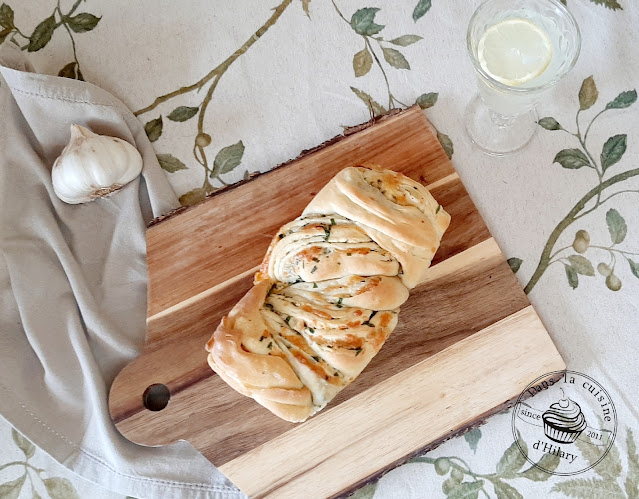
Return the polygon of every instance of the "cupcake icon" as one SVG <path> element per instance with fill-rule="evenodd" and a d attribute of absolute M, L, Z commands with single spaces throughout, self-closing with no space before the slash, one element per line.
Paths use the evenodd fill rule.
<path fill-rule="evenodd" d="M 569 444 L 574 442 L 587 426 L 586 420 L 581 408 L 577 403 L 570 399 L 566 398 L 564 393 L 564 397 L 557 402 L 552 404 L 548 410 L 543 413 L 542 418 L 544 426 L 544 433 L 550 439 L 556 442 Z"/>

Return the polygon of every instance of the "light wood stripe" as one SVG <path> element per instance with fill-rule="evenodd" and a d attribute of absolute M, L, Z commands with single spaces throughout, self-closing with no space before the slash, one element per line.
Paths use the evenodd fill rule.
<path fill-rule="evenodd" d="M 443 261 L 429 268 L 421 282 L 420 285 L 451 275 L 463 269 L 501 256 L 503 258 L 501 251 L 493 237 L 490 238 L 475 245 L 454 256 Z"/>
<path fill-rule="evenodd" d="M 154 320 L 162 318 L 185 308 L 200 300 L 207 299 L 223 288 L 234 284 L 248 275 L 256 272 L 260 266 L 254 266 L 254 267 L 232 277 L 226 281 L 211 287 L 184 300 L 154 314 L 147 318 L 147 324 Z M 459 176 L 456 172 L 425 186 L 429 191 L 437 188 L 445 184 L 458 180 Z M 273 236 L 265 234 L 265 237 L 270 238 Z"/>
<path fill-rule="evenodd" d="M 260 268 L 257 266 L 238 274 L 227 280 L 206 290 L 194 295 L 147 318 L 147 325 L 154 321 L 170 315 L 179 311 L 197 302 L 211 297 L 226 287 L 234 285 L 239 281 L 256 272 Z"/>
<path fill-rule="evenodd" d="M 229 462 L 219 468 L 250 497 L 265 497 L 292 498 L 305 497 L 311 489 L 315 497 L 327 497 L 348 489 L 349 485 L 362 480 L 424 445 L 441 438 L 468 424 L 481 414 L 517 395 L 537 376 L 556 370 L 564 369 L 565 365 L 534 310 L 530 306 L 457 343 L 436 355 L 376 385 L 336 407 Z"/>
<path fill-rule="evenodd" d="M 429 191 L 437 188 L 443 185 L 448 183 L 459 179 L 459 176 L 456 172 L 427 185 L 426 187 Z"/>
<path fill-rule="evenodd" d="M 466 267 L 494 257 L 500 255 L 501 252 L 494 239 L 490 238 L 452 257 L 437 264 L 430 268 L 421 283 L 425 283 L 436 279 Z M 235 285 L 239 281 L 250 275 L 255 273 L 260 267 L 256 266 L 224 282 L 212 287 L 174 305 L 157 313 L 152 316 L 147 318 L 147 324 L 180 311 L 201 300 L 207 299 L 213 296 L 218 292 L 229 286 Z"/>

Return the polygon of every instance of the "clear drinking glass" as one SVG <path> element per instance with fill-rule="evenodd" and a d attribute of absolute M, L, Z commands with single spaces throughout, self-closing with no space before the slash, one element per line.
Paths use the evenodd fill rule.
<path fill-rule="evenodd" d="M 566 75 L 576 62 L 580 52 L 581 38 L 579 29 L 574 18 L 562 3 L 556 0 L 488 0 L 477 9 L 471 19 L 467 35 L 467 46 L 478 80 L 479 92 L 469 104 L 466 111 L 466 128 L 471 140 L 486 153 L 494 155 L 503 155 L 515 152 L 524 147 L 532 138 L 537 129 L 537 116 L 535 107 L 546 92 Z M 539 76 L 518 86 L 510 86 L 498 81 L 485 71 L 478 58 L 478 44 L 487 29 L 507 19 L 524 19 L 533 23 L 546 33 L 552 45 L 552 57 L 548 66 Z"/>

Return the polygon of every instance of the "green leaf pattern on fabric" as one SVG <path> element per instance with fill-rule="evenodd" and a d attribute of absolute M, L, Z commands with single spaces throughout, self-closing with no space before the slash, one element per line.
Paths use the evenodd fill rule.
<path fill-rule="evenodd" d="M 374 22 L 375 17 L 380 8 L 363 8 L 356 11 L 351 18 L 350 25 L 357 34 L 367 36 L 373 35 L 379 33 L 384 27 L 383 25 L 379 25 Z"/>
<path fill-rule="evenodd" d="M 181 161 L 170 154 L 157 154 L 157 158 L 159 162 L 161 167 L 166 171 L 170 173 L 174 173 L 178 171 L 187 169 L 186 165 Z"/>
<path fill-rule="evenodd" d="M 6 38 L 13 33 L 13 32 L 12 28 L 5 28 L 1 30 L 0 31 L 0 44 L 3 43 Z"/>
<path fill-rule="evenodd" d="M 607 112 L 625 110 L 637 101 L 636 89 L 622 91 L 590 120 L 586 127 L 580 121 L 580 113 L 593 107 L 597 102 L 599 93 L 593 76 L 589 76 L 582 83 L 578 93 L 579 108 L 576 114 L 576 133 L 564 129 L 557 120 L 551 117 L 542 118 L 538 123 L 542 128 L 552 131 L 562 131 L 577 140 L 579 147 L 563 149 L 556 154 L 553 161 L 570 170 L 584 170 L 588 174 L 596 173 L 599 182 L 584 195 L 558 224 L 549 236 L 535 269 L 524 289 L 525 294 L 530 293 L 540 279 L 553 263 L 561 262 L 564 267 L 568 285 L 575 290 L 579 284 L 579 275 L 594 276 L 593 258 L 600 259 L 602 251 L 607 253 L 607 261 L 599 261 L 596 266 L 598 272 L 604 279 L 605 286 L 610 290 L 616 292 L 621 290 L 623 285 L 621 278 L 616 273 L 618 259 L 625 259 L 632 276 L 639 277 L 635 256 L 639 252 L 616 247 L 625 241 L 628 229 L 625 219 L 615 208 L 607 208 L 606 223 L 609 231 L 611 243 L 591 243 L 589 233 L 582 229 L 578 230 L 572 245 L 555 249 L 561 236 L 574 222 L 591 213 L 620 194 L 639 194 L 638 188 L 612 189 L 616 185 L 639 177 L 639 170 L 636 166 L 611 176 L 608 174 L 612 167 L 618 172 L 628 145 L 627 133 L 615 134 L 605 141 L 597 162 L 588 145 L 588 133 L 598 117 Z M 565 256 L 564 251 L 573 248 L 579 255 Z M 594 255 L 589 259 L 585 254 Z"/>
<path fill-rule="evenodd" d="M 214 169 L 212 175 L 215 173 L 220 174 L 225 174 L 230 172 L 236 168 L 241 162 L 244 153 L 245 147 L 241 140 L 238 142 L 230 146 L 221 149 L 216 156 L 214 162 Z"/>
<path fill-rule="evenodd" d="M 434 106 L 436 104 L 439 94 L 434 92 L 429 93 L 425 93 L 421 95 L 416 99 L 416 103 L 420 106 L 421 109 L 427 109 Z"/>
<path fill-rule="evenodd" d="M 303 10 L 307 17 L 310 19 L 310 4 L 311 0 L 302 0 L 302 4 Z"/>
<path fill-rule="evenodd" d="M 385 60 L 392 66 L 395 68 L 409 70 L 411 66 L 402 53 L 395 49 L 388 47 L 383 47 L 382 49 Z"/>
<path fill-rule="evenodd" d="M 33 456 L 35 452 L 35 446 L 27 439 L 14 429 L 12 429 L 12 437 L 14 442 L 20 449 L 24 454 L 27 460 Z"/>
<path fill-rule="evenodd" d="M 193 117 L 198 113 L 199 107 L 179 106 L 166 116 L 170 120 L 176 122 L 183 122 L 188 120 Z"/>
<path fill-rule="evenodd" d="M 51 499 L 80 499 L 72 484 L 68 479 L 60 477 L 54 477 L 52 478 L 44 479 L 43 482 L 48 493 Z"/>
<path fill-rule="evenodd" d="M 412 16 L 413 20 L 416 22 L 426 14 L 430 9 L 432 5 L 431 0 L 419 0 L 413 11 Z"/>
<path fill-rule="evenodd" d="M 592 264 L 588 259 L 583 256 L 579 255 L 571 255 L 567 257 L 567 258 L 571 265 L 577 273 L 586 276 L 595 276 L 594 268 Z"/>
<path fill-rule="evenodd" d="M 465 433 L 464 438 L 469 445 L 475 454 L 476 453 L 479 441 L 482 437 L 482 433 L 480 428 L 475 428 Z"/>
<path fill-rule="evenodd" d="M 441 132 L 437 131 L 436 135 L 439 142 L 449 159 L 451 159 L 454 153 L 454 146 L 452 141 L 449 136 Z"/>
<path fill-rule="evenodd" d="M 98 17 L 89 13 L 81 13 L 77 15 L 66 19 L 67 25 L 76 33 L 84 33 L 93 30 L 97 25 L 100 20 Z"/>
<path fill-rule="evenodd" d="M 384 107 L 373 99 L 370 95 L 365 92 L 354 87 L 350 87 L 352 92 L 363 102 L 372 109 L 376 116 L 385 114 L 387 111 Z"/>
<path fill-rule="evenodd" d="M 555 119 L 551 117 L 545 117 L 541 119 L 540 119 L 538 123 L 541 127 L 547 130 L 563 130 L 563 128 L 556 119 Z"/>
<path fill-rule="evenodd" d="M 460 458 L 417 458 L 412 461 L 435 465 L 436 474 L 443 476 L 442 489 L 448 498 L 474 498 L 491 485 L 497 498 L 519 498 L 524 496 L 517 490 L 517 479 L 542 483 L 553 476 L 533 466 L 523 469 L 526 461 L 518 448 L 509 446 L 497 464 L 495 473 L 481 475 L 459 464 Z M 347 22 L 352 30 L 364 40 L 364 47 L 353 55 L 353 70 L 357 78 L 369 75 L 386 79 L 384 71 L 411 70 L 407 55 L 392 47 L 411 47 L 404 51 L 409 57 L 414 44 L 422 40 L 421 36 L 408 34 L 382 38 L 380 32 L 392 29 L 376 22 L 379 7 L 365 7 L 356 10 Z M 568 497 L 626 497 L 639 499 L 639 458 L 633 432 L 628 428 L 626 437 L 627 457 L 627 472 L 624 479 L 624 462 L 618 448 L 614 445 L 607 457 L 593 469 L 599 478 L 561 478 L 553 486 L 552 491 Z M 35 52 L 46 48 L 59 28 L 63 27 L 73 42 L 73 60 L 60 70 L 59 76 L 83 79 L 76 53 L 74 35 L 89 33 L 99 26 L 101 18 L 88 12 L 76 12 L 80 1 L 68 12 L 55 11 L 36 25 L 31 35 L 18 33 L 14 11 L 8 4 L 0 4 L 0 42 L 10 35 L 23 37 L 22 49 Z M 566 148 L 559 152 L 553 161 L 568 169 L 596 169 L 602 176 L 613 166 L 621 164 L 628 145 L 627 134 L 618 134 L 610 137 L 604 144 L 597 164 L 583 142 L 580 148 Z M 243 140 L 220 149 L 213 162 L 203 186 L 195 188 L 179 197 L 184 206 L 201 202 L 213 189 L 208 180 L 232 171 L 241 164 L 245 148 Z M 25 474 L 16 479 L 0 484 L 0 498 L 16 499 L 21 493 L 27 476 L 25 463 L 36 454 L 35 445 L 14 430 L 12 434 L 15 445 L 24 455 L 26 461 L 15 464 L 25 469 Z M 562 258 L 569 285 L 575 289 L 578 285 L 578 276 L 595 276 L 592 261 L 580 252 Z M 51 498 L 73 499 L 79 497 L 69 480 L 57 477 L 41 477 L 39 471 L 35 476 L 39 477 Z M 628 229 L 626 221 L 615 208 L 606 211 L 606 222 L 613 246 L 625 242 Z M 584 80 L 578 94 L 579 110 L 586 111 L 597 104 L 599 92 L 592 76 Z M 396 104 L 404 105 L 395 98 L 388 85 L 389 102 L 388 108 L 380 104 L 365 91 L 351 87 L 352 92 L 376 115 L 384 114 Z M 605 105 L 604 111 L 624 110 L 637 101 L 637 90 L 626 90 Z M 187 121 L 206 109 L 199 105 L 174 107 L 166 117 L 176 123 Z M 242 54 L 277 21 L 290 2 L 276 8 L 259 33 L 241 47 Z M 160 165 L 169 173 L 187 169 L 186 164 L 170 154 L 157 154 Z M 161 138 L 163 130 L 162 115 L 146 122 L 145 130 L 152 143 Z M 603 262 L 596 267 L 610 289 L 620 289 L 612 268 Z M 195 145 L 196 159 L 202 159 L 202 151 L 211 144 L 211 136 L 198 127 Z M 431 0 L 418 0 L 411 17 L 416 22 L 432 9 Z M 423 93 L 415 101 L 423 109 L 428 109 L 437 103 L 438 92 Z M 471 452 L 476 453 L 482 432 L 476 428 L 464 436 Z M 555 118 L 545 117 L 538 122 L 547 131 L 566 131 Z M 559 464 L 559 457 L 545 454 L 538 466 L 553 471 Z M 370 499 L 375 495 L 376 484 L 369 484 L 357 491 L 354 497 L 358 499 Z M 453 144 L 448 135 L 437 131 L 437 137 L 449 158 L 453 153 Z M 615 11 L 623 8 L 616 0 L 590 0 L 596 4 Z M 639 279 L 639 264 L 626 256 L 630 272 Z M 515 273 L 520 269 L 523 260 L 511 257 L 508 262 Z M 310 19 L 310 0 L 301 0 L 303 11 Z M 159 102 L 135 113 L 143 116 L 157 107 Z M 219 80 L 228 68 L 217 67 L 213 76 Z M 583 447 L 584 456 L 595 457 Z M 590 251 L 591 245 L 585 244 L 584 251 Z M 380 61 L 380 50 L 387 65 Z M 377 56 L 372 48 L 374 43 L 378 50 Z M 577 442 L 580 448 L 589 444 Z M 203 86 L 211 80 L 199 82 Z M 33 497 L 40 497 L 34 490 Z M 632 177 L 628 175 L 618 182 Z"/>
<path fill-rule="evenodd" d="M 553 475 L 549 472 L 555 471 L 558 467 L 560 463 L 560 457 L 554 454 L 544 454 L 542 458 L 538 461 L 537 466 L 532 466 L 520 474 L 520 476 L 532 481 L 546 481 Z"/>
<path fill-rule="evenodd" d="M 25 474 L 18 478 L 14 480 L 1 484 L 0 485 L 0 498 L 5 499 L 17 499 L 20 495 L 22 491 L 22 488 L 26 479 L 26 471 Z"/>
<path fill-rule="evenodd" d="M 629 427 L 627 430 L 626 444 L 628 455 L 628 473 L 624 483 L 625 491 L 629 499 L 639 499 L 639 456 L 637 452 L 637 448 L 633 432 Z"/>
<path fill-rule="evenodd" d="M 353 62 L 353 67 L 356 78 L 357 77 L 365 76 L 371 70 L 373 63 L 373 58 L 370 52 L 366 46 L 364 49 L 354 55 Z"/>
<path fill-rule="evenodd" d="M 25 481 L 29 478 L 31 497 L 34 499 L 38 499 L 41 497 L 36 490 L 34 484 L 40 481 L 46 490 L 50 499 L 80 499 L 73 485 L 68 479 L 60 477 L 45 477 L 46 470 L 33 466 L 29 461 L 36 453 L 36 448 L 34 444 L 12 427 L 12 440 L 16 447 L 21 451 L 24 456 L 24 460 L 13 460 L 5 464 L 0 463 L 0 470 L 7 468 L 13 468 L 22 469 L 22 474 L 18 478 L 0 483 L 0 499 L 18 499 L 23 492 Z M 28 497 L 23 494 L 22 497 Z"/>
<path fill-rule="evenodd" d="M 82 74 L 77 63 L 73 61 L 64 66 L 59 72 L 57 76 L 84 81 L 83 75 Z"/>
<path fill-rule="evenodd" d="M 609 138 L 604 144 L 600 159 L 603 172 L 604 172 L 611 166 L 617 163 L 621 158 L 625 152 L 627 147 L 627 134 L 620 134 Z"/>
<path fill-rule="evenodd" d="M 371 499 L 374 497 L 375 493 L 377 487 L 376 484 L 369 484 L 359 489 L 353 494 L 349 496 L 349 499 Z"/>
<path fill-rule="evenodd" d="M 578 94 L 580 106 L 580 110 L 586 110 L 593 106 L 596 102 L 598 98 L 598 91 L 592 75 L 584 80 Z"/>
<path fill-rule="evenodd" d="M 404 35 L 397 38 L 388 41 L 393 44 L 404 47 L 411 45 L 423 39 L 421 36 L 415 35 Z"/>
<path fill-rule="evenodd" d="M 521 258 L 512 257 L 507 260 L 507 262 L 514 274 L 515 273 L 516 274 L 519 270 L 523 262 Z"/>
<path fill-rule="evenodd" d="M 206 190 L 203 188 L 196 188 L 180 196 L 179 201 L 181 205 L 186 206 L 191 206 L 196 204 L 204 200 L 207 194 Z"/>
<path fill-rule="evenodd" d="M 615 482 L 607 481 L 595 478 L 576 478 L 555 484 L 551 490 L 551 492 L 561 493 L 570 498 L 589 499 L 596 499 L 600 498 L 613 499 L 626 499 L 619 485 Z"/>
<path fill-rule="evenodd" d="M 628 107 L 637 101 L 637 93 L 635 89 L 631 91 L 626 91 L 622 92 L 612 101 L 607 104 L 605 109 L 623 109 Z"/>
<path fill-rule="evenodd" d="M 14 12 L 12 8 L 8 5 L 3 3 L 0 7 L 0 26 L 6 29 L 11 29 L 15 27 L 14 22 Z"/>
<path fill-rule="evenodd" d="M 237 166 L 230 162 L 221 167 L 220 158 L 211 161 L 208 148 L 214 142 L 214 136 L 206 130 L 206 114 L 219 82 L 234 62 L 250 49 L 277 21 L 293 0 L 282 0 L 262 26 L 258 28 L 248 40 L 225 60 L 208 72 L 198 81 L 190 85 L 185 85 L 158 97 L 149 105 L 134 112 L 136 116 L 145 117 L 145 130 L 152 143 L 164 138 L 162 115 L 155 119 L 150 113 L 165 103 L 194 90 L 203 91 L 201 104 L 174 107 L 172 111 L 163 108 L 165 118 L 177 123 L 187 121 L 197 115 L 197 129 L 194 136 L 193 158 L 206 171 L 203 184 L 183 194 L 180 199 L 189 204 L 202 200 L 207 195 L 227 185 L 220 176 L 230 172 Z M 337 14 L 336 19 L 341 19 L 363 42 L 353 54 L 351 61 L 355 78 L 379 78 L 386 85 L 388 101 L 378 99 L 366 90 L 366 85 L 350 86 L 351 91 L 370 111 L 371 117 L 379 116 L 395 108 L 409 106 L 395 96 L 391 88 L 390 71 L 410 71 L 409 57 L 414 45 L 423 40 L 420 35 L 395 33 L 388 37 L 382 36 L 382 31 L 390 31 L 389 27 L 377 21 L 381 8 L 373 6 L 363 6 L 354 10 L 349 17 L 341 11 L 337 0 L 332 0 L 331 4 Z M 95 27 L 101 19 L 96 16 L 85 13 L 75 14 L 75 8 L 62 16 L 61 21 L 73 32 L 70 22 L 87 27 Z M 448 157 L 452 156 L 454 149 L 452 138 L 436 129 L 437 137 Z M 419 96 L 416 100 L 423 110 L 432 107 L 437 101 L 438 93 L 432 92 Z M 421 19 L 431 8 L 431 0 L 420 0 L 413 11 L 413 20 Z M 74 54 L 76 66 L 68 65 L 64 67 L 64 76 L 81 78 L 80 66 Z M 310 0 L 301 0 L 301 6 L 305 15 L 310 18 Z M 176 167 L 164 164 L 165 169 L 170 172 L 176 171 Z M 185 167 L 190 168 L 189 162 L 184 162 Z M 408 49 L 400 51 L 398 47 Z"/>
<path fill-rule="evenodd" d="M 505 482 L 497 479 L 492 482 L 498 499 L 524 499 L 522 495 L 512 486 Z"/>
<path fill-rule="evenodd" d="M 579 439 L 575 442 L 582 455 L 597 474 L 608 481 L 613 481 L 620 477 L 623 470 L 619 452 L 616 446 L 613 446 L 603 460 L 598 462 L 601 457 L 601 453 L 597 449 L 597 447 L 593 444 L 591 439 L 584 437 L 583 439 Z"/>
<path fill-rule="evenodd" d="M 22 30 L 16 25 L 15 14 L 13 9 L 4 2 L 0 7 L 0 44 L 11 35 L 11 42 L 21 49 L 30 52 L 36 52 L 46 48 L 57 30 L 62 27 L 70 39 L 73 52 L 73 61 L 65 66 L 59 71 L 58 76 L 82 80 L 83 78 L 76 52 L 76 41 L 73 34 L 86 33 L 93 30 L 99 22 L 100 18 L 88 12 L 75 13 L 82 2 L 77 0 L 67 12 L 63 12 L 60 2 L 55 6 L 52 13 L 37 24 L 29 36 L 27 30 Z M 17 40 L 23 40 L 22 44 Z"/>
<path fill-rule="evenodd" d="M 613 244 L 618 244 L 623 242 L 626 236 L 627 232 L 627 226 L 624 218 L 620 215 L 618 211 L 614 209 L 610 209 L 606 214 L 606 220 L 608 227 L 611 239 Z"/>
<path fill-rule="evenodd" d="M 617 0 L 589 0 L 595 4 L 604 6 L 608 9 L 613 10 L 621 10 L 622 6 L 619 4 Z"/>
<path fill-rule="evenodd" d="M 479 496 L 479 491 L 483 488 L 484 482 L 483 480 L 478 480 L 473 482 L 463 482 L 454 487 L 447 495 L 447 499 L 475 499 Z"/>
<path fill-rule="evenodd" d="M 43 21 L 36 27 L 29 40 L 28 49 L 29 52 L 35 52 L 40 50 L 46 46 L 52 38 L 56 25 L 56 21 L 53 15 Z"/>
<path fill-rule="evenodd" d="M 570 169 L 577 169 L 581 168 L 585 166 L 589 166 L 589 161 L 587 157 L 583 152 L 578 149 L 571 148 L 573 149 L 565 149 L 556 154 L 553 163 L 559 163 L 563 168 Z"/>
<path fill-rule="evenodd" d="M 571 265 L 564 264 L 565 271 L 567 280 L 569 284 L 572 289 L 576 289 L 579 284 L 578 274 L 575 268 Z"/>
<path fill-rule="evenodd" d="M 596 473 L 600 478 L 589 476 L 577 478 L 550 474 L 559 468 L 561 459 L 553 454 L 546 454 L 533 466 L 529 466 L 523 471 L 519 471 L 527 461 L 524 456 L 528 451 L 528 447 L 519 434 L 519 438 L 523 452 L 519 450 L 515 444 L 508 447 L 497 464 L 495 473 L 480 473 L 471 469 L 461 456 L 443 456 L 436 458 L 425 456 L 414 458 L 408 462 L 433 466 L 437 475 L 445 478 L 442 484 L 442 490 L 447 497 L 478 497 L 480 492 L 487 498 L 519 499 L 526 496 L 518 487 L 522 485 L 521 479 L 533 482 L 554 482 L 550 491 L 566 497 L 589 499 L 627 497 L 634 499 L 639 499 L 639 458 L 632 430 L 627 428 L 626 446 L 628 453 L 626 478 L 623 477 L 624 468 L 618 446 L 614 444 L 604 459 L 598 463 L 601 455 L 592 444 L 580 439 L 575 442 L 583 456 L 590 465 L 597 464 L 589 474 Z M 482 461 L 479 456 L 476 462 L 485 464 L 491 461 Z M 625 495 L 619 484 L 619 480 L 624 483 Z M 494 496 L 490 493 L 494 489 Z"/>
<path fill-rule="evenodd" d="M 147 136 L 151 142 L 157 141 L 160 137 L 162 133 L 163 127 L 163 120 L 161 115 L 158 118 L 151 120 L 145 124 L 144 128 Z"/>
<path fill-rule="evenodd" d="M 526 443 L 521 438 L 519 443 L 523 448 L 523 454 L 517 442 L 513 442 L 506 450 L 497 464 L 497 473 L 503 476 L 510 477 L 514 477 L 517 473 L 524 465 L 526 462 L 526 456 L 528 451 Z"/>

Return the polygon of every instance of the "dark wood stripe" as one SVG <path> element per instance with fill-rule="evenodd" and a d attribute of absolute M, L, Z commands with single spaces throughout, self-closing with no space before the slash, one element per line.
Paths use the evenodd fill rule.
<path fill-rule="evenodd" d="M 202 367 L 201 372 L 197 374 L 191 373 L 176 378 L 173 382 L 168 385 L 172 399 L 177 394 L 203 381 L 208 378 L 217 376 L 216 373 L 211 370 L 208 365 Z M 116 412 L 112 414 L 112 419 L 116 426 L 120 423 L 136 415 L 144 412 L 148 412 L 142 403 L 134 404 L 130 404 L 128 409 L 121 412 Z M 142 394 L 138 399 L 142 400 Z M 154 383 L 149 383 L 149 385 Z"/>
<path fill-rule="evenodd" d="M 430 184 L 454 172 L 433 134 L 425 133 L 428 122 L 419 108 L 413 108 L 340 140 L 337 147 L 324 147 L 282 168 L 257 177 L 253 180 L 230 191 L 225 191 L 186 211 L 179 213 L 148 229 L 147 238 L 149 277 L 149 317 L 192 296 L 221 283 L 260 263 L 273 234 L 279 227 L 299 215 L 315 194 L 340 170 L 347 166 L 369 163 L 376 163 L 401 172 L 417 180 Z M 359 146 L 364 138 L 367 147 Z"/>
<path fill-rule="evenodd" d="M 451 216 L 451 223 L 432 262 L 433 266 L 481 242 L 491 238 L 491 234 L 472 201 L 461 180 L 457 178 L 429 191 Z"/>

